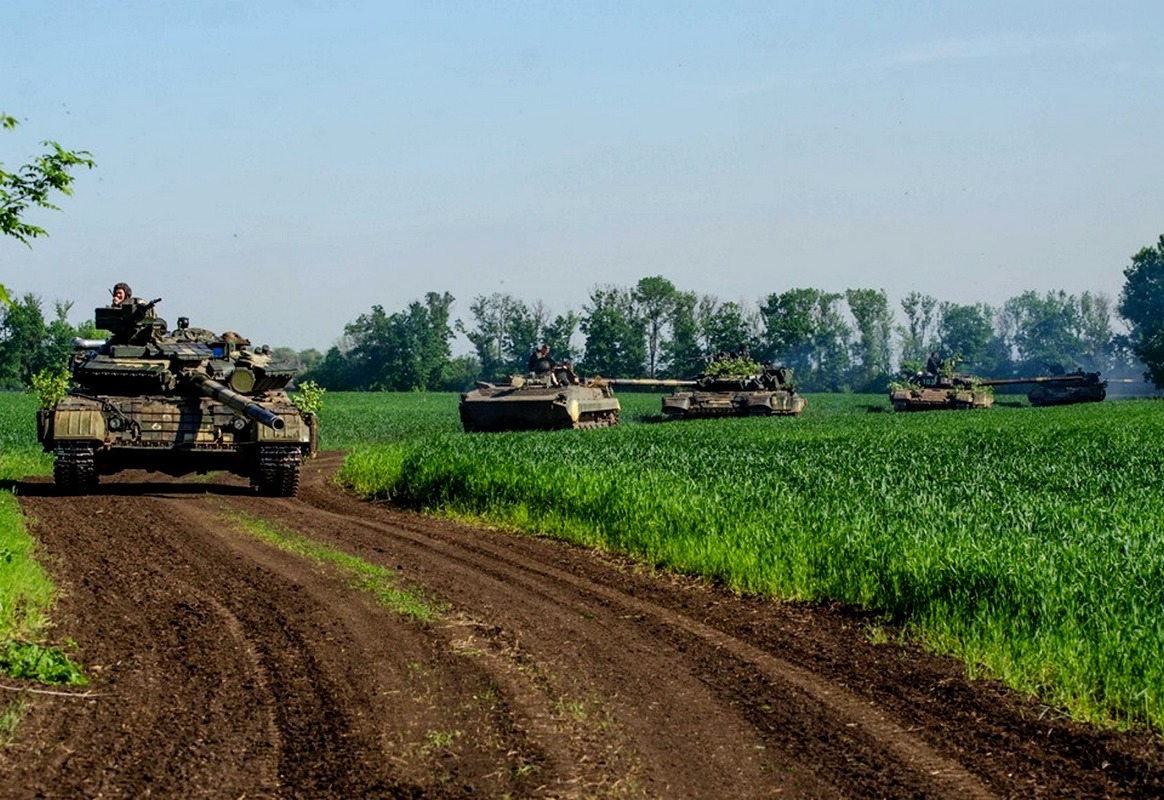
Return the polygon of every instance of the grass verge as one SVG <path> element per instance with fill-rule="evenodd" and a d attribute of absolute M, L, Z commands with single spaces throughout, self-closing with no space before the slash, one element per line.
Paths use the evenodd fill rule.
<path fill-rule="evenodd" d="M 56 587 L 36 559 L 35 543 L 29 534 L 14 493 L 15 482 L 27 476 L 50 474 L 52 460 L 41 451 L 35 436 L 36 396 L 23 394 L 7 396 L 0 406 L 0 562 L 0 674 L 50 684 L 83 685 L 85 680 L 80 667 L 69 658 L 64 649 L 48 645 L 45 640 L 49 622 L 49 612 L 56 596 Z"/>
<path fill-rule="evenodd" d="M 396 612 L 423 621 L 428 621 L 438 617 L 443 609 L 430 603 L 415 591 L 399 587 L 393 571 L 323 544 L 293 531 L 279 529 L 266 520 L 240 513 L 225 513 L 223 518 L 237 529 L 285 552 L 308 559 L 319 565 L 328 565 L 339 570 L 348 580 L 351 588 L 372 595 L 378 604 Z"/>

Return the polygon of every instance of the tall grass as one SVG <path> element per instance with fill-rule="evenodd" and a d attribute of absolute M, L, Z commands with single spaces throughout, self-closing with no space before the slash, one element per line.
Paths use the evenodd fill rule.
<path fill-rule="evenodd" d="M 1038 409 L 1017 406 L 962 413 L 867 413 L 886 406 L 883 397 L 813 396 L 803 417 L 792 419 L 731 419 L 622 426 L 602 431 L 473 435 L 440 432 L 356 451 L 348 459 L 340 478 L 358 492 L 436 511 L 474 515 L 523 529 L 626 553 L 649 562 L 714 578 L 735 589 L 788 598 L 841 600 L 877 609 L 941 651 L 956 654 L 978 669 L 1092 720 L 1164 726 L 1164 546 L 1164 500 L 1159 489 L 1164 466 L 1164 405 L 1137 401 Z M 659 398 L 624 395 L 624 419 L 650 420 Z"/>
<path fill-rule="evenodd" d="M 55 588 L 34 557 L 34 543 L 27 531 L 13 492 L 15 482 L 27 475 L 51 473 L 51 462 L 36 440 L 35 421 L 37 398 L 31 394 L 0 393 L 0 643 L 12 639 L 33 640 L 39 637 L 47 625 L 47 611 L 55 593 Z"/>

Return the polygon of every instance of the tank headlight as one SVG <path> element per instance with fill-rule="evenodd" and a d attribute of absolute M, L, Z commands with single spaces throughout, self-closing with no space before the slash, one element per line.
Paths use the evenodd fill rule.
<path fill-rule="evenodd" d="M 231 426 L 234 430 L 238 431 L 242 431 L 246 427 L 247 423 L 246 419 L 242 417 L 237 416 L 232 418 L 231 422 Z"/>
<path fill-rule="evenodd" d="M 110 431 L 120 431 L 123 427 L 123 420 L 118 416 L 111 416 L 108 420 L 107 426 Z"/>

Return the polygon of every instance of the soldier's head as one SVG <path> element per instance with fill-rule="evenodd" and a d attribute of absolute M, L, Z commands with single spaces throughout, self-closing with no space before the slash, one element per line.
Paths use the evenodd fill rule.
<path fill-rule="evenodd" d="M 111 291 L 112 297 L 112 305 L 120 305 L 130 300 L 133 296 L 131 288 L 128 283 L 122 282 L 116 283 Z"/>

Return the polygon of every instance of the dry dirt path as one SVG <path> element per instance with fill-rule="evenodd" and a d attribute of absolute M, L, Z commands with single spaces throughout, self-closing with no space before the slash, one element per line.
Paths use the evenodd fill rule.
<path fill-rule="evenodd" d="M 241 481 L 157 482 L 132 471 L 104 481 L 95 497 L 60 498 L 45 480 L 21 483 L 17 492 L 64 597 L 55 615 L 57 639 L 73 639 L 93 681 L 82 696 L 35 695 L 13 743 L 0 752 L 0 797 L 505 797 L 824 798 L 1151 797 L 1164 795 L 1164 746 L 1153 735 L 1100 732 L 1064 719 L 989 682 L 966 682 L 962 665 L 908 647 L 870 643 L 862 616 L 854 611 L 742 599 L 692 581 L 647 573 L 624 562 L 545 540 L 473 528 L 354 500 L 329 483 L 342 456 L 328 452 L 309 465 L 296 500 L 255 498 Z M 387 609 L 338 570 L 266 545 L 231 522 L 240 515 L 292 531 L 392 571 L 399 584 L 420 589 L 444 611 L 426 623 Z"/>

